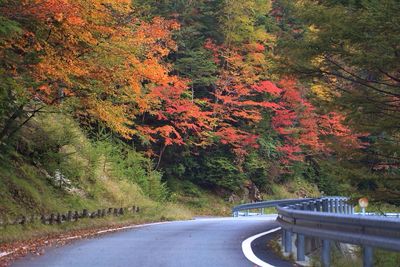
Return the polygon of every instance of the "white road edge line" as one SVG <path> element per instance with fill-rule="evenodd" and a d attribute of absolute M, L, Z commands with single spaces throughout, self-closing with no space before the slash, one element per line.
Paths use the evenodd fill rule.
<path fill-rule="evenodd" d="M 252 242 L 256 239 L 262 236 L 273 233 L 280 230 L 281 228 L 282 227 L 278 227 L 265 232 L 261 233 L 248 238 L 242 242 L 242 250 L 246 258 L 250 261 L 258 266 L 263 267 L 276 267 L 263 261 L 256 256 L 253 251 L 251 247 Z"/>

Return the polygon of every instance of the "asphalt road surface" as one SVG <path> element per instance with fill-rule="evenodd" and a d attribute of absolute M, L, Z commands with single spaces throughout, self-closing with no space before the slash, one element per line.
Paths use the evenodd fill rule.
<path fill-rule="evenodd" d="M 228 218 L 198 219 L 190 221 L 176 222 L 154 225 L 108 234 L 90 239 L 76 241 L 61 247 L 47 249 L 44 255 L 40 256 L 29 255 L 15 262 L 12 266 L 45 267 L 49 266 L 64 267 L 88 267 L 92 266 L 117 267 L 127 267 L 131 266 L 144 267 L 249 267 L 256 266 L 245 258 L 241 247 L 242 241 L 251 236 L 278 227 L 273 217 L 265 217 Z M 253 242 L 253 250 L 258 257 L 271 265 L 284 267 L 292 265 L 279 259 L 272 253 L 267 251 L 266 246 L 267 239 L 272 238 L 273 236 L 265 236 Z"/>

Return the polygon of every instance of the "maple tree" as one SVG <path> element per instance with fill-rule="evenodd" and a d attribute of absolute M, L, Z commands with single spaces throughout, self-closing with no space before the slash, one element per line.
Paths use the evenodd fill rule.
<path fill-rule="evenodd" d="M 316 109 L 302 94 L 294 79 L 284 79 L 278 84 L 283 88 L 279 103 L 281 107 L 275 111 L 275 115 L 272 119 L 272 125 L 277 132 L 284 137 L 284 143 L 277 149 L 286 155 L 282 160 L 285 164 L 291 161 L 299 161 L 303 160 L 307 153 L 327 153 L 332 152 L 331 146 L 332 142 L 353 149 L 361 148 L 363 146 L 359 139 L 363 135 L 354 133 L 349 127 L 344 125 L 345 117 L 341 114 L 334 112 L 321 115 L 317 113 Z"/>
<path fill-rule="evenodd" d="M 220 70 L 214 91 L 211 93 L 214 99 L 210 104 L 212 108 L 213 115 L 218 121 L 217 127 L 213 130 L 223 144 L 230 144 L 237 155 L 241 157 L 246 156 L 246 147 L 257 148 L 257 134 L 250 132 L 246 127 L 253 125 L 259 122 L 262 118 L 261 111 L 266 108 L 276 108 L 277 104 L 267 101 L 262 94 L 276 94 L 277 89 L 272 83 L 260 81 L 265 59 L 263 54 L 264 46 L 260 44 L 251 44 L 247 45 L 245 50 L 240 51 L 236 48 L 232 48 L 222 45 L 217 45 L 210 40 L 205 43 L 206 48 L 213 52 L 215 62 L 220 65 Z"/>
<path fill-rule="evenodd" d="M 83 1 L 52 0 L 54 1 L 29 1 L 19 5 L 6 7 L 3 11 L 10 16 L 17 13 L 19 17 L 30 16 L 42 24 L 40 30 L 47 30 L 46 38 L 39 38 L 38 34 L 27 29 L 17 44 L 27 53 L 32 50 L 37 54 L 38 62 L 28 67 L 31 75 L 38 83 L 28 89 L 31 98 L 39 99 L 45 103 L 52 104 L 61 97 L 73 96 L 79 100 L 78 114 L 82 116 L 88 115 L 101 121 L 125 138 L 129 138 L 136 134 L 143 134 L 134 129 L 134 118 L 147 113 L 156 113 L 155 109 L 161 108 L 161 101 L 171 96 L 160 92 L 168 92 L 168 89 L 176 90 L 175 99 L 179 99 L 184 87 L 183 82 L 178 77 L 169 75 L 169 66 L 161 61 L 176 46 L 171 37 L 171 31 L 180 27 L 177 23 L 159 18 L 155 18 L 149 22 L 142 22 L 128 16 L 132 10 L 128 1 L 95 1 L 90 3 Z M 173 140 L 178 142 L 180 138 L 168 139 L 166 131 L 162 130 L 168 144 Z M 160 87 L 169 88 L 162 91 Z"/>
<path fill-rule="evenodd" d="M 239 50 L 216 45 L 209 41 L 204 45 L 213 52 L 215 61 L 227 67 L 221 71 L 214 94 L 215 101 L 213 109 L 219 121 L 216 135 L 220 137 L 223 144 L 231 144 L 235 153 L 242 157 L 247 154 L 246 147 L 257 148 L 257 134 L 250 133 L 243 125 L 255 127 L 262 119 L 262 111 L 266 110 L 273 113 L 272 125 L 276 132 L 283 137 L 283 143 L 278 147 L 278 151 L 282 153 L 281 162 L 288 165 L 292 161 L 302 161 L 307 153 L 327 153 L 331 150 L 323 137 L 335 137 L 337 142 L 352 148 L 360 148 L 359 135 L 353 134 L 351 130 L 343 124 L 344 116 L 333 112 L 326 115 L 319 115 L 314 107 L 304 96 L 296 85 L 296 81 L 289 78 L 284 79 L 279 82 L 280 88 L 268 80 L 262 80 L 265 63 L 264 46 L 259 43 L 252 43 Z"/>

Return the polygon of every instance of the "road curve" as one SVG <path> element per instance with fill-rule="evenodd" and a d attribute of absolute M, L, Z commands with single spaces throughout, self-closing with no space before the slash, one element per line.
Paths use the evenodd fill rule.
<path fill-rule="evenodd" d="M 77 266 L 87 267 L 91 266 L 118 267 L 136 266 L 141 267 L 220 267 L 254 267 L 252 263 L 245 258 L 241 248 L 242 241 L 251 236 L 278 227 L 274 217 L 264 217 L 230 218 L 198 219 L 190 221 L 174 222 L 143 227 L 110 234 L 91 239 L 77 241 L 65 246 L 57 248 L 49 248 L 43 256 L 27 256 L 15 262 L 12 266 L 53 267 L 64 267 Z M 276 266 L 292 266 L 280 260 L 272 254 L 268 254 L 267 262 Z M 263 249 L 255 248 L 255 251 Z M 265 256 L 260 255 L 261 260 Z"/>

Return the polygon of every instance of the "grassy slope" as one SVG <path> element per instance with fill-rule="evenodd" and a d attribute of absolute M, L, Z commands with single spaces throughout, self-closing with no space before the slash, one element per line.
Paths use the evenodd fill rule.
<path fill-rule="evenodd" d="M 161 183 L 151 172 L 148 176 L 148 185 L 153 186 L 154 190 L 145 193 L 135 180 L 124 176 L 129 174 L 120 163 L 121 159 L 110 144 L 95 145 L 88 140 L 73 121 L 64 116 L 56 115 L 37 118 L 21 132 L 16 143 L 17 151 L 11 150 L 0 155 L 0 216 L 2 220 L 14 219 L 16 216 L 57 212 L 65 212 L 69 210 L 80 210 L 84 208 L 95 210 L 99 208 L 139 206 L 143 209 L 138 215 L 125 216 L 121 218 L 110 217 L 105 219 L 87 220 L 82 220 L 78 223 L 64 224 L 60 226 L 46 226 L 39 224 L 24 226 L 9 226 L 1 228 L 0 242 L 29 238 L 37 235 L 58 233 L 68 230 L 105 226 L 120 223 L 141 223 L 151 221 L 182 219 L 188 219 L 193 216 L 193 212 L 181 205 L 159 201 L 157 197 L 151 198 L 152 194 L 157 195 L 158 191 L 164 190 Z M 69 179 L 72 185 L 68 191 L 65 186 L 60 187 L 51 177 L 55 169 L 61 169 Z M 137 177 L 146 175 L 140 155 L 135 155 L 139 158 L 131 162 L 138 165 L 131 168 L 131 173 L 138 173 Z"/>
<path fill-rule="evenodd" d="M 20 215 L 26 215 L 86 209 L 93 210 L 110 207 L 123 207 L 137 205 L 143 208 L 139 215 L 128 215 L 122 218 L 111 217 L 104 219 L 82 220 L 78 223 L 64 224 L 60 226 L 47 226 L 39 224 L 24 226 L 10 226 L 0 229 L 1 235 L 0 242 L 23 239 L 45 234 L 55 234 L 65 231 L 125 223 L 141 223 L 150 221 L 188 219 L 196 215 L 229 216 L 232 203 L 228 203 L 226 198 L 200 188 L 189 181 L 168 181 L 169 201 L 159 199 L 166 191 L 159 179 L 160 174 L 146 169 L 148 164 L 138 152 L 122 158 L 121 153 L 113 144 L 105 142 L 99 143 L 90 142 L 75 123 L 64 115 L 46 115 L 36 119 L 21 132 L 16 143 L 17 151 L 11 150 L 6 154 L 0 155 L 0 218 L 8 220 Z M 299 178 L 284 185 L 274 185 L 271 195 L 263 195 L 264 199 L 292 198 L 306 195 L 310 196 L 319 195 L 316 187 L 307 183 Z M 70 180 L 74 189 L 69 191 L 59 187 L 50 177 L 59 168 Z M 275 212 L 272 208 L 269 212 Z"/>

